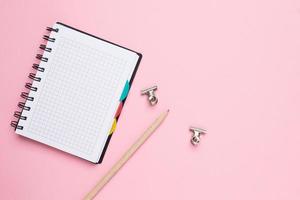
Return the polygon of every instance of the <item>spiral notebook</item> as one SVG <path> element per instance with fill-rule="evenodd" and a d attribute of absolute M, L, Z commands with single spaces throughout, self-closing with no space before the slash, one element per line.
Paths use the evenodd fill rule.
<path fill-rule="evenodd" d="M 24 102 L 19 102 L 18 106 L 21 111 L 16 111 L 14 115 L 17 120 L 11 122 L 11 126 L 15 128 L 16 133 L 95 163 L 101 162 L 112 134 L 116 128 L 116 124 L 142 56 L 141 54 L 116 44 L 107 41 L 59 22 L 56 22 L 53 26 L 46 29 L 50 33 L 44 36 L 45 44 L 40 45 L 41 53 L 36 56 L 38 63 L 33 65 L 36 73 L 30 73 L 29 78 L 33 80 L 25 84 L 27 91 L 22 92 L 21 97 L 24 98 Z"/>

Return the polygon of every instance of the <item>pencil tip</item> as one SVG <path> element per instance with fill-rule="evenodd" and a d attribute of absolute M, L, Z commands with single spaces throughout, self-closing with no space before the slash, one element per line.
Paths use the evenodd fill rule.
<path fill-rule="evenodd" d="M 167 112 L 171 111 L 169 110 L 168 108 Z"/>

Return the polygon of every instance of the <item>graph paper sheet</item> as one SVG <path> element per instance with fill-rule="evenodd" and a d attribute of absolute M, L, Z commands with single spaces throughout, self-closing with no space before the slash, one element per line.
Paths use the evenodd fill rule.
<path fill-rule="evenodd" d="M 45 72 L 38 72 L 37 76 L 42 78 L 40 82 L 34 82 L 32 85 L 38 88 L 38 92 L 30 92 L 30 96 L 34 97 L 34 102 L 27 101 L 25 105 L 31 107 L 30 111 L 23 110 L 22 115 L 27 116 L 27 120 L 18 122 L 25 128 L 16 132 L 22 135 L 96 163 L 99 159 L 107 138 L 114 119 L 114 115 L 118 107 L 121 94 L 127 80 L 130 80 L 139 59 L 139 55 L 134 52 L 88 35 L 72 29 L 64 25 L 56 23 L 53 28 L 59 28 L 58 32 L 52 32 L 50 37 L 55 38 L 55 42 L 48 42 L 47 46 L 53 50 L 50 53 L 45 51 L 43 56 L 48 58 L 48 62 L 41 62 L 40 66 L 45 68 Z"/>

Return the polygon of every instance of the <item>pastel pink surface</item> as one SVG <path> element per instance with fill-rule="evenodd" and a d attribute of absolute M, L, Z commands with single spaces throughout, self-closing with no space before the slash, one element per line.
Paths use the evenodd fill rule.
<path fill-rule="evenodd" d="M 135 155 L 108 184 L 96 198 L 108 200 L 119 199 L 214 199 L 243 200 L 264 199 L 283 199 L 296 200 L 300 199 L 300 123 L 300 56 L 300 2 L 296 0 L 263 0 L 241 1 L 235 0 L 189 1 L 139 1 L 135 0 L 121 1 L 50 1 L 0 0 L 1 39 L 0 58 L 0 89 L 1 93 L 0 130 L 0 199 L 81 199 L 135 140 L 159 113 L 169 108 L 171 112 L 165 122 Z M 143 53 L 144 56 L 102 165 L 94 165 L 85 161 L 16 135 L 9 125 L 21 92 L 25 83 L 36 53 L 46 26 L 51 26 L 57 20 Z M 199 126 L 209 131 L 197 148 L 192 147 L 189 142 L 191 133 L 188 129 L 190 125 Z M 157 84 L 159 88 L 157 92 L 159 102 L 157 106 L 150 107 L 145 97 L 140 96 L 140 90 L 153 84 Z"/>

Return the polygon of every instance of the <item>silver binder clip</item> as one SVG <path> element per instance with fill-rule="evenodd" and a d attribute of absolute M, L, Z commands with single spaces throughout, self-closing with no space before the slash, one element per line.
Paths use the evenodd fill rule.
<path fill-rule="evenodd" d="M 191 140 L 191 142 L 193 145 L 197 145 L 199 144 L 201 135 L 202 135 L 206 134 L 206 130 L 199 128 L 194 127 L 190 127 L 190 131 L 194 132 L 193 133 Z"/>
<path fill-rule="evenodd" d="M 158 99 L 155 95 L 154 91 L 157 90 L 157 86 L 153 86 L 153 87 L 148 88 L 141 91 L 141 94 L 144 95 L 148 95 L 148 99 L 150 104 L 153 106 L 158 103 Z"/>

